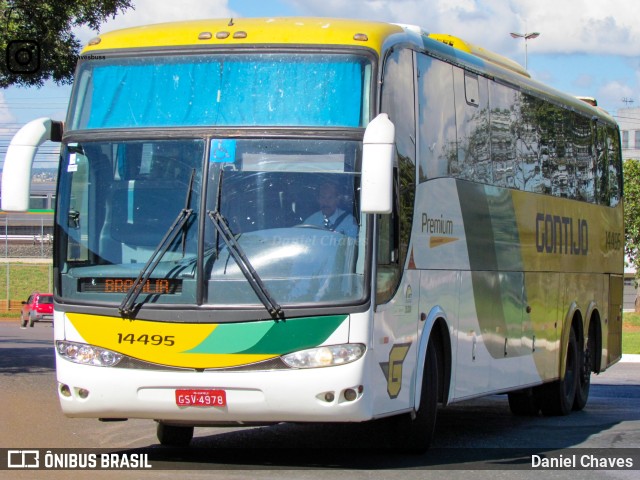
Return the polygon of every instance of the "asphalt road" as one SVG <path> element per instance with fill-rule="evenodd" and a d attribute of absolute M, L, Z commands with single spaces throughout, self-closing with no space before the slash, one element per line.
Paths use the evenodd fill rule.
<path fill-rule="evenodd" d="M 636 478 L 640 464 L 640 363 L 621 362 L 600 376 L 593 376 L 590 400 L 585 410 L 565 417 L 516 418 L 510 414 L 506 396 L 497 395 L 440 408 L 433 449 L 425 455 L 406 455 L 387 449 L 387 432 L 377 423 L 354 426 L 283 424 L 271 427 L 233 429 L 229 428 L 197 428 L 190 450 L 169 449 L 159 446 L 155 434 L 155 423 L 143 419 L 116 423 L 102 423 L 92 419 L 69 419 L 61 413 L 57 400 L 52 341 L 53 329 L 47 324 L 37 324 L 35 328 L 19 329 L 17 321 L 0 323 L 0 449 L 101 448 L 122 452 L 147 453 L 154 467 L 154 471 L 130 472 L 118 471 L 118 478 L 174 478 L 176 470 L 182 470 L 181 478 L 316 478 L 328 469 L 335 478 L 363 479 L 394 478 L 411 479 L 436 478 L 468 478 L 467 469 L 479 470 L 473 476 L 483 478 L 540 478 L 540 471 L 513 471 L 513 466 L 530 463 L 532 454 L 549 457 L 567 456 L 566 451 L 611 456 L 610 448 L 623 449 L 616 452 L 636 456 L 636 470 L 579 471 L 565 470 L 544 471 L 544 478 L 574 478 L 577 472 L 582 478 Z M 0 470 L 0 478 L 70 478 L 67 471 L 41 471 L 21 472 Z M 92 476 L 112 477 L 114 472 L 92 472 Z"/>

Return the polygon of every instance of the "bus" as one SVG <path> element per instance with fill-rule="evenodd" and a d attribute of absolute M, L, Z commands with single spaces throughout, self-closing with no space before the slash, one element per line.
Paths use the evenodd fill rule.
<path fill-rule="evenodd" d="M 15 135 L 7 154 L 2 189 L 3 210 L 27 209 L 30 166 L 35 150 L 45 139 L 62 142 L 56 199 L 54 260 L 55 336 L 57 391 L 64 415 L 114 421 L 136 418 L 155 420 L 161 445 L 189 445 L 195 426 L 261 425 L 282 422 L 378 422 L 391 428 L 393 446 L 421 452 L 430 446 L 439 407 L 487 395 L 505 394 L 515 415 L 563 415 L 586 407 L 591 377 L 620 360 L 623 277 L 623 216 L 620 137 L 615 121 L 604 111 L 538 83 L 517 63 L 450 35 L 430 33 L 416 26 L 326 18 L 236 18 L 160 24 L 105 33 L 90 41 L 80 56 L 66 122 L 36 119 Z"/>

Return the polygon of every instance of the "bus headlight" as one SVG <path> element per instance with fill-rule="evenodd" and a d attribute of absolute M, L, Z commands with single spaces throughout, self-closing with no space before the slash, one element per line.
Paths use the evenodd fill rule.
<path fill-rule="evenodd" d="M 77 363 L 87 365 L 107 367 L 114 366 L 121 361 L 124 355 L 105 349 L 85 344 L 67 341 L 56 341 L 56 347 L 58 354 L 67 360 Z"/>
<path fill-rule="evenodd" d="M 290 367 L 295 368 L 314 368 L 334 366 L 350 363 L 357 360 L 362 357 L 365 352 L 365 346 L 362 344 L 343 344 L 339 345 L 325 346 L 294 352 L 281 357 L 284 362 Z"/>

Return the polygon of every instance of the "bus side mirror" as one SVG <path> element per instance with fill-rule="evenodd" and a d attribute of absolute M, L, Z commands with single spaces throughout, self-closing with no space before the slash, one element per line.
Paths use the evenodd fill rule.
<path fill-rule="evenodd" d="M 376 214 L 391 213 L 393 205 L 392 197 L 393 175 L 393 168 L 395 157 L 395 126 L 389 119 L 387 114 L 382 113 L 370 122 L 365 131 L 363 142 L 362 175 L 361 180 L 361 212 Z"/>
<path fill-rule="evenodd" d="M 13 212 L 23 212 L 29 209 L 29 202 L 32 168 L 34 158 L 40 145 L 48 140 L 60 142 L 62 135 L 62 122 L 54 121 L 48 118 L 39 118 L 24 125 L 13 137 L 8 147 L 3 167 L 1 193 L 2 191 L 2 210 Z"/>

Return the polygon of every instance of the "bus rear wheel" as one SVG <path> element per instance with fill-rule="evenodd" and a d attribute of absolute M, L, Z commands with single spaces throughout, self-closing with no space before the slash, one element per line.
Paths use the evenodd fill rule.
<path fill-rule="evenodd" d="M 158 422 L 157 429 L 157 437 L 161 445 L 175 447 L 185 447 L 189 445 L 193 437 L 195 427 L 168 425 L 162 422 Z"/>
<path fill-rule="evenodd" d="M 593 361 L 593 354 L 595 347 L 594 342 L 595 334 L 590 334 L 585 350 L 580 354 L 579 361 L 578 376 L 576 392 L 572 410 L 578 411 L 582 410 L 586 405 L 588 400 L 590 388 L 590 383 Z"/>
<path fill-rule="evenodd" d="M 574 329 L 571 327 L 566 357 L 566 365 L 564 378 L 542 386 L 536 389 L 536 394 L 543 414 L 547 416 L 562 416 L 567 415 L 572 411 L 578 385 L 578 378 L 582 369 L 577 341 Z"/>

